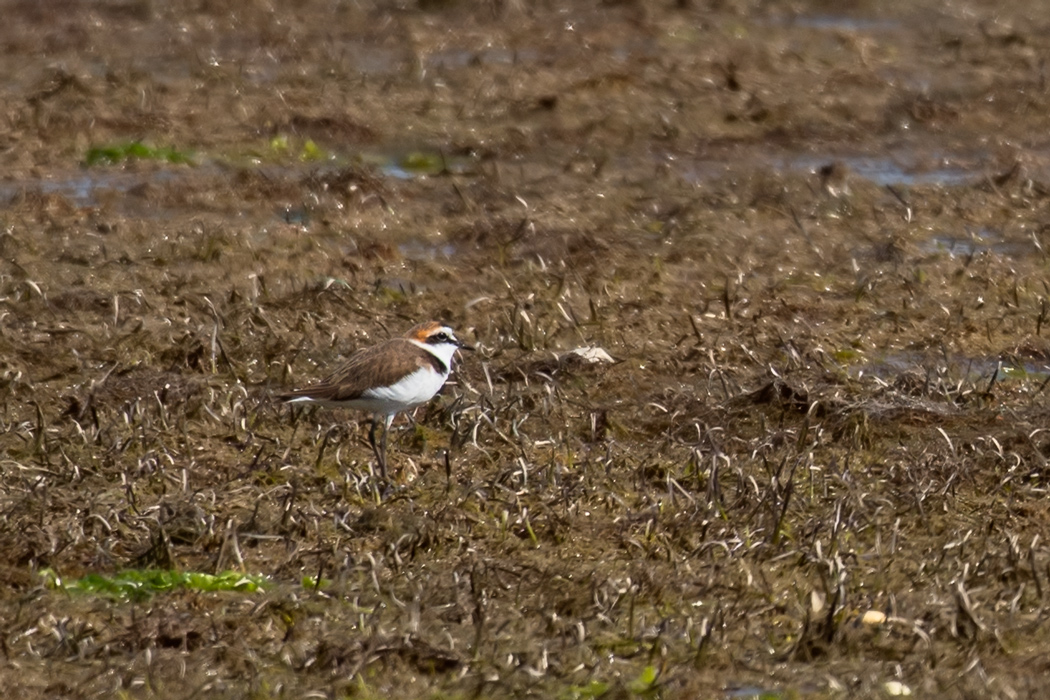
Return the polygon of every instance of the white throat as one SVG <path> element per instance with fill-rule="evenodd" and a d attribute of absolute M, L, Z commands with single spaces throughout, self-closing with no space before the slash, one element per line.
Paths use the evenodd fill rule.
<path fill-rule="evenodd" d="M 451 370 L 453 357 L 459 346 L 450 343 L 432 344 L 425 343 L 412 339 L 411 342 L 432 355 L 441 361 L 443 365 Z"/>

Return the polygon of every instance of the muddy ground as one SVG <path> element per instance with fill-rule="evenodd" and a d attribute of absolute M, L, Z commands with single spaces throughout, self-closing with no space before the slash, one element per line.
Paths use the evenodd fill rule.
<path fill-rule="evenodd" d="M 0 27 L 0 685 L 24 697 L 545 697 L 807 697 L 1044 698 L 1050 687 L 1050 507 L 1048 213 L 1050 202 L 1050 22 L 1039 2 L 532 1 L 11 1 Z M 355 349 L 401 332 L 423 318 L 447 319 L 478 352 L 464 355 L 440 397 L 396 424 L 390 445 L 395 487 L 380 484 L 367 443 L 367 417 L 348 411 L 289 412 L 271 393 L 318 378 Z M 258 576 L 262 591 L 181 587 L 129 595 L 72 589 L 150 569 Z M 616 362 L 591 364 L 566 352 L 600 347 Z"/>

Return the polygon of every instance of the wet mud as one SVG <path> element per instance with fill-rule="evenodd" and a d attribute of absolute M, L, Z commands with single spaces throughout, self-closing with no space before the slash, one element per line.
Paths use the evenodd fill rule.
<path fill-rule="evenodd" d="M 0 683 L 27 697 L 817 697 L 1044 698 L 1050 572 L 1048 478 L 1050 115 L 1047 19 L 1038 2 L 487 1 L 205 2 L 8 2 L 0 46 Z M 396 422 L 389 447 L 393 484 L 381 483 L 367 440 L 368 417 L 349 411 L 289 411 L 272 395 L 318 378 L 353 352 L 431 318 L 445 320 L 471 345 L 438 398 Z"/>

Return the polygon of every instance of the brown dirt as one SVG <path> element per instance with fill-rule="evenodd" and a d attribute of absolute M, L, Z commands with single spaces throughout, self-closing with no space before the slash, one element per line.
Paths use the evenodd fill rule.
<path fill-rule="evenodd" d="M 857 3 L 712 1 L 164 2 L 9 2 L 0 36 L 0 166 L 0 552 L 0 684 L 27 699 L 63 697 L 885 697 L 894 681 L 927 698 L 1045 698 L 1050 551 L 1046 385 L 1050 375 L 1047 232 L 1050 178 L 1047 18 L 1040 3 L 875 1 Z M 323 411 L 294 415 L 269 395 L 317 377 L 356 348 L 404 330 L 422 317 L 447 319 L 479 352 L 462 358 L 442 395 L 399 426 L 390 450 L 398 488 L 384 494 L 372 471 L 364 415 Z M 42 569 L 75 578 L 159 565 L 209 573 L 232 569 L 268 577 L 265 593 L 180 591 L 129 601 L 48 589 Z M 191 155 L 192 164 L 147 159 L 87 166 L 90 149 L 136 142 Z M 581 346 L 601 346 L 618 362 L 595 366 L 561 355 Z"/>

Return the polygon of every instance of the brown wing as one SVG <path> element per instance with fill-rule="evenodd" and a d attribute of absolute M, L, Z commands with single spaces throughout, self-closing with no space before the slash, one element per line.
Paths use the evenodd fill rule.
<path fill-rule="evenodd" d="M 324 401 L 349 401 L 360 397 L 364 391 L 372 387 L 391 385 L 404 376 L 426 365 L 430 356 L 421 357 L 418 346 L 403 338 L 395 338 L 375 346 L 360 350 L 351 356 L 347 362 L 316 384 L 280 395 L 282 400 L 306 397 Z"/>

